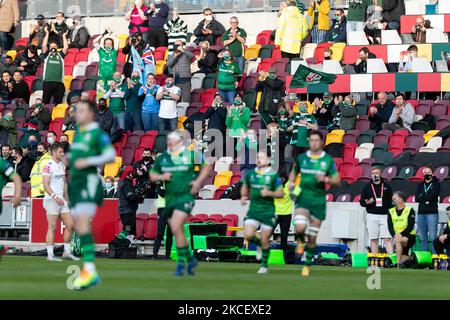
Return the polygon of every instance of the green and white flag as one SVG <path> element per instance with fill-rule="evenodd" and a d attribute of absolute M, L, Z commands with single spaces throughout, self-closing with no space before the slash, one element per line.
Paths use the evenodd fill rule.
<path fill-rule="evenodd" d="M 299 65 L 299 66 L 294 75 L 290 84 L 290 88 L 303 88 L 309 85 L 322 84 L 332 84 L 336 79 L 336 75 L 322 72 L 312 69 L 303 65 Z"/>

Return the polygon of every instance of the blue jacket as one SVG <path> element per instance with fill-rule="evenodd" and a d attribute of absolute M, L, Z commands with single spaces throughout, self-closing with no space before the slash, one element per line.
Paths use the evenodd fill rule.
<path fill-rule="evenodd" d="M 158 12 L 148 10 L 143 14 L 149 18 L 149 27 L 152 29 L 163 29 L 164 25 L 167 23 L 168 19 L 169 11 L 169 7 L 166 3 L 162 2 L 159 4 L 155 4 L 156 9 L 160 9 L 159 10 Z"/>
<path fill-rule="evenodd" d="M 142 112 L 145 113 L 159 113 L 160 106 L 159 101 L 156 100 L 156 94 L 159 88 L 158 84 L 154 86 L 153 91 L 146 85 L 145 86 L 147 89 L 147 93 L 142 103 Z M 144 95 L 144 91 L 141 86 L 139 91 L 138 96 L 140 96 Z"/>
<path fill-rule="evenodd" d="M 345 15 L 341 20 L 339 24 L 336 23 L 338 22 L 334 19 L 332 20 L 332 24 L 326 35 L 326 41 L 330 41 L 334 43 L 342 42 L 346 43 L 346 31 L 347 21 Z"/>

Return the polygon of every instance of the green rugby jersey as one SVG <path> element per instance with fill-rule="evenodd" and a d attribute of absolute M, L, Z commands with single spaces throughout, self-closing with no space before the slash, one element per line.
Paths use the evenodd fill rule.
<path fill-rule="evenodd" d="M 317 124 L 317 121 L 314 115 L 309 114 L 305 114 L 295 113 L 292 120 L 293 126 L 292 136 L 290 144 L 295 145 L 299 147 L 308 147 L 308 143 L 309 137 L 308 137 L 310 129 L 304 125 L 301 125 L 297 122 L 304 120 L 311 124 Z"/>
<path fill-rule="evenodd" d="M 319 174 L 333 178 L 338 174 L 335 163 L 332 157 L 323 150 L 320 156 L 312 156 L 311 151 L 298 155 L 295 161 L 294 173 L 296 174 L 301 173 L 300 179 L 301 197 L 306 197 L 317 202 L 326 202 L 326 196 L 325 183 L 319 182 L 317 180 L 316 175 Z"/>
<path fill-rule="evenodd" d="M 245 176 L 242 182 L 249 189 L 250 193 L 250 202 L 249 213 L 256 213 L 262 216 L 270 216 L 275 214 L 274 198 L 270 197 L 265 197 L 261 196 L 261 190 L 265 187 L 271 191 L 276 191 L 282 187 L 281 179 L 276 171 L 269 167 L 260 171 L 256 168 L 248 171 Z"/>
<path fill-rule="evenodd" d="M 8 161 L 7 161 L 2 158 L 0 158 L 0 192 L 6 184 L 10 181 L 11 181 L 13 177 L 15 174 L 15 172 L 13 168 Z M 1 210 L 0 213 L 1 215 Z"/>

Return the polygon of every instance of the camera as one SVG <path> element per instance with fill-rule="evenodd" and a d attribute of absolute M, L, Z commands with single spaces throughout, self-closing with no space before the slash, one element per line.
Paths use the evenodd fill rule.
<path fill-rule="evenodd" d="M 139 186 L 136 186 L 135 193 L 136 196 L 142 198 L 142 199 L 145 198 L 145 194 L 151 189 L 151 185 L 150 182 L 147 182 Z"/>

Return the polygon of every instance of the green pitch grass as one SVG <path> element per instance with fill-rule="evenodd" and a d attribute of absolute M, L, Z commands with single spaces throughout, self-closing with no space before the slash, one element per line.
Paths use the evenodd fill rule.
<path fill-rule="evenodd" d="M 313 267 L 313 275 L 308 278 L 301 278 L 298 265 L 270 266 L 270 273 L 265 275 L 257 275 L 258 264 L 224 263 L 205 262 L 200 264 L 195 277 L 185 276 L 179 279 L 173 276 L 176 263 L 168 261 L 97 259 L 97 265 L 102 281 L 100 285 L 81 292 L 68 290 L 65 284 L 69 275 L 65 272 L 72 263 L 68 261 L 57 263 L 48 263 L 45 257 L 29 257 L 5 256 L 0 262 L 0 299 L 184 299 L 449 299 L 448 283 L 450 279 L 450 271 L 381 269 L 381 290 L 371 290 L 367 289 L 367 280 L 370 275 L 366 273 L 366 269 L 356 269 L 340 267 Z"/>

